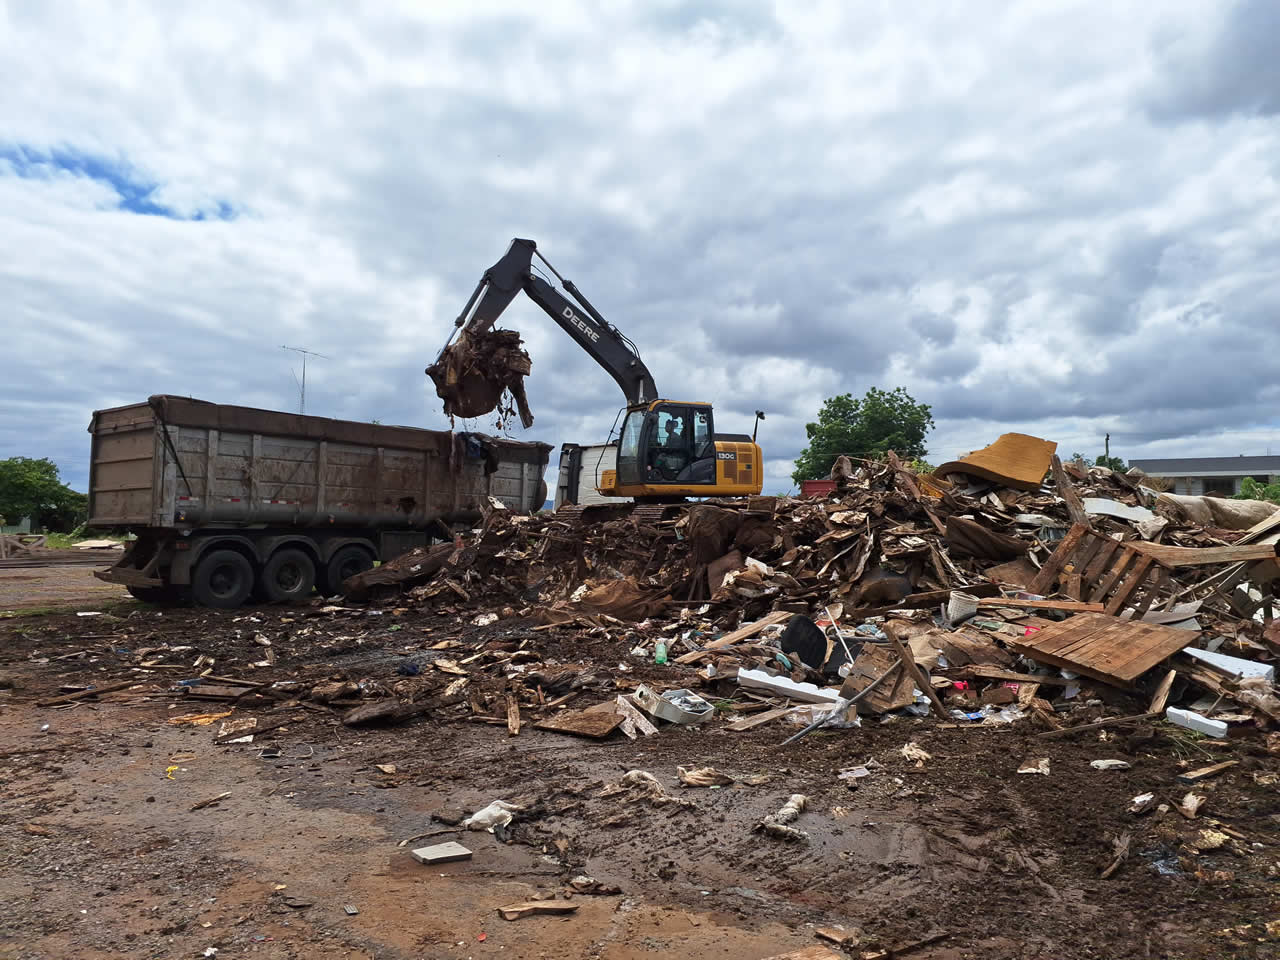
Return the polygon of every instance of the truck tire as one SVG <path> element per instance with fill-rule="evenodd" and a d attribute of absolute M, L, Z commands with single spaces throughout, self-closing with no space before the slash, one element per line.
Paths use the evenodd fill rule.
<path fill-rule="evenodd" d="M 240 552 L 228 549 L 212 550 L 201 558 L 196 567 L 192 581 L 192 594 L 197 603 L 203 606 L 221 609 L 233 609 L 241 606 L 249 596 L 254 582 L 253 566 Z"/>
<path fill-rule="evenodd" d="M 353 545 L 341 548 L 330 558 L 324 570 L 323 589 L 325 594 L 331 596 L 341 593 L 343 582 L 350 577 L 372 568 L 374 564 L 374 559 L 365 548 Z"/>
<path fill-rule="evenodd" d="M 285 548 L 275 552 L 264 566 L 260 582 L 263 595 L 269 602 L 300 602 L 309 597 L 315 584 L 316 574 L 315 564 L 309 555 L 301 549 Z"/>

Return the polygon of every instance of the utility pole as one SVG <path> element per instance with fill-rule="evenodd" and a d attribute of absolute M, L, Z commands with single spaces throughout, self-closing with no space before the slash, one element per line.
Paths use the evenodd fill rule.
<path fill-rule="evenodd" d="M 281 348 L 300 354 L 302 359 L 302 375 L 300 381 L 295 373 L 294 375 L 295 381 L 299 382 L 299 414 L 305 414 L 306 378 L 306 372 L 307 356 L 313 356 L 322 359 L 330 359 L 326 356 L 306 349 L 282 345 Z"/>
<path fill-rule="evenodd" d="M 1110 436 L 1108 432 L 1105 436 L 1105 457 L 1110 461 L 1109 446 Z"/>

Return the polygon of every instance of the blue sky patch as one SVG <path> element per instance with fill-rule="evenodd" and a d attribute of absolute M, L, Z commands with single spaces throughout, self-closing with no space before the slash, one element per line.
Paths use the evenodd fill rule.
<path fill-rule="evenodd" d="M 141 215 L 160 216 L 177 220 L 232 220 L 237 213 L 226 201 L 218 201 L 213 209 L 200 211 L 191 216 L 185 216 L 154 200 L 153 196 L 159 185 L 126 162 L 69 148 L 58 148 L 46 151 L 19 146 L 0 145 L 0 162 L 7 162 L 17 176 L 26 179 L 48 179 L 61 172 L 94 180 L 107 185 L 115 191 L 119 199 L 117 208 Z"/>

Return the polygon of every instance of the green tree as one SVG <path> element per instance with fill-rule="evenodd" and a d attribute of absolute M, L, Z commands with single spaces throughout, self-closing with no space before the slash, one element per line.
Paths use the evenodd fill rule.
<path fill-rule="evenodd" d="M 1280 504 L 1280 482 L 1269 483 L 1265 485 L 1250 477 L 1245 477 L 1241 482 L 1240 492 L 1233 497 L 1234 499 L 1251 500 L 1264 500 Z"/>
<path fill-rule="evenodd" d="M 57 466 L 51 460 L 15 457 L 0 461 L 0 514 L 9 523 L 16 523 L 28 515 L 35 524 L 47 529 L 60 532 L 69 531 L 87 519 L 87 496 L 71 489 L 60 481 Z"/>
<path fill-rule="evenodd" d="M 1095 461 L 1095 465 L 1108 468 L 1114 471 L 1124 473 L 1128 468 L 1122 458 L 1112 456 L 1108 456 L 1104 454 L 1097 457 Z"/>
<path fill-rule="evenodd" d="M 856 400 L 848 393 L 829 398 L 824 402 L 817 421 L 806 424 L 808 445 L 796 460 L 792 476 L 795 482 L 826 477 L 837 457 L 842 454 L 869 459 L 880 457 L 892 449 L 905 461 L 923 458 L 926 451 L 924 439 L 934 424 L 929 404 L 917 403 L 901 386 L 889 392 L 873 387 L 861 398 Z"/>

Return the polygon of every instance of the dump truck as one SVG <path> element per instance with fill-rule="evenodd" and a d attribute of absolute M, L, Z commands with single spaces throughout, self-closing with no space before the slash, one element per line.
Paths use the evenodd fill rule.
<path fill-rule="evenodd" d="M 488 436 L 339 420 L 159 395 L 137 404 L 96 411 L 89 426 L 92 448 L 89 489 L 89 526 L 129 529 L 137 535 L 117 564 L 94 574 L 151 603 L 190 598 L 204 606 L 234 609 L 252 598 L 265 602 L 299 601 L 318 589 L 324 596 L 337 593 L 346 579 L 381 562 L 474 525 L 490 508 L 529 513 L 544 506 L 550 445 Z"/>

